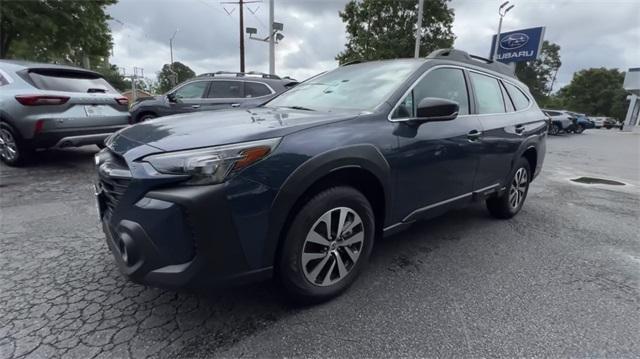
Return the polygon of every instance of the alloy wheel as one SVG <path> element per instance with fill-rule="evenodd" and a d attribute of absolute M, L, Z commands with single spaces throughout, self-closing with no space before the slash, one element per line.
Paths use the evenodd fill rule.
<path fill-rule="evenodd" d="M 509 192 L 509 202 L 512 208 L 516 209 L 522 202 L 526 193 L 527 188 L 528 184 L 528 174 L 526 168 L 520 167 L 516 172 L 511 184 Z"/>
<path fill-rule="evenodd" d="M 17 145 L 12 133 L 5 128 L 0 128 L 0 155 L 5 161 L 11 162 L 15 160 L 18 156 L 18 150 Z"/>
<path fill-rule="evenodd" d="M 307 280 L 315 285 L 322 286 L 333 285 L 346 277 L 354 268 L 359 258 L 363 248 L 365 237 L 364 227 L 360 217 L 352 208 L 338 207 L 325 212 L 313 225 L 309 231 L 303 244 L 301 256 L 301 262 L 304 274 Z"/>

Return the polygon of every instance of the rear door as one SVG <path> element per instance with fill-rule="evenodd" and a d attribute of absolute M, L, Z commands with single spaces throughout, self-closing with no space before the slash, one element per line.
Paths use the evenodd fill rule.
<path fill-rule="evenodd" d="M 399 123 L 394 132 L 398 137 L 399 146 L 397 156 L 400 162 L 396 169 L 397 189 L 397 211 L 406 215 L 415 210 L 416 217 L 425 217 L 437 207 L 460 200 L 470 200 L 478 159 L 478 142 L 474 136 L 480 131 L 481 127 L 477 116 L 469 116 L 470 103 L 467 81 L 463 69 L 452 67 L 438 67 L 428 71 L 396 107 L 390 116 L 390 120 Z M 436 97 L 456 101 L 459 105 L 459 115 L 455 120 L 436 122 L 426 122 L 417 127 L 406 121 L 415 116 L 417 104 L 425 97 Z"/>
<path fill-rule="evenodd" d="M 474 183 L 474 190 L 486 188 L 491 186 L 502 185 L 507 178 L 512 166 L 512 162 L 522 143 L 527 131 L 526 125 L 528 121 L 533 122 L 528 116 L 526 109 L 531 106 L 531 100 L 519 89 L 515 85 L 507 83 L 496 77 L 474 71 L 469 71 L 476 103 L 476 115 L 482 125 L 481 148 L 481 154 Z"/>
<path fill-rule="evenodd" d="M 240 80 L 213 80 L 206 96 L 202 104 L 203 110 L 214 110 L 235 108 L 240 106 L 245 96 L 245 89 L 244 82 Z"/>
<path fill-rule="evenodd" d="M 104 78 L 92 72 L 69 69 L 36 68 L 28 70 L 21 75 L 42 93 L 26 95 L 52 96 L 67 99 L 62 104 L 46 106 L 30 106 L 30 116 L 35 116 L 47 121 L 47 130 L 62 129 L 70 129 L 78 127 L 102 127 L 128 124 L 129 113 L 127 103 L 123 102 L 123 97 Z"/>

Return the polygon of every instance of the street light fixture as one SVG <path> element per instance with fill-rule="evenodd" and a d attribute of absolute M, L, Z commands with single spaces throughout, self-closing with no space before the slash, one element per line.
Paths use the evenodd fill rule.
<path fill-rule="evenodd" d="M 263 38 L 257 37 L 258 29 L 251 27 L 247 27 L 246 32 L 249 36 L 250 39 L 269 43 L 269 73 L 275 76 L 275 52 L 274 45 L 280 42 L 284 37 L 282 33 L 284 26 L 282 23 L 276 22 L 272 22 L 270 28 L 270 35 Z"/>
<path fill-rule="evenodd" d="M 505 10 L 505 8 L 509 3 L 509 1 L 506 1 L 500 5 L 498 12 L 500 17 L 499 22 L 498 30 L 495 42 L 494 51 L 492 55 L 492 60 L 497 61 L 498 49 L 500 45 L 500 37 L 502 24 L 504 16 L 512 9 L 516 6 L 514 5 L 509 6 Z"/>

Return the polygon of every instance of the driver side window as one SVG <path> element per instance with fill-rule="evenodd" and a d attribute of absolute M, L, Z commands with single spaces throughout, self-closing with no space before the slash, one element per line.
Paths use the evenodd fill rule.
<path fill-rule="evenodd" d="M 187 84 L 179 89 L 175 92 L 175 97 L 182 99 L 189 99 L 202 98 L 204 92 L 207 87 L 208 83 L 205 81 L 198 81 L 200 82 L 195 82 Z"/>
<path fill-rule="evenodd" d="M 451 100 L 457 102 L 459 106 L 459 115 L 465 115 L 469 113 L 469 101 L 466 83 L 464 76 L 463 70 L 451 68 L 440 68 L 431 71 L 424 77 L 402 101 L 393 113 L 391 117 L 395 119 L 410 118 L 415 117 L 416 110 L 417 106 L 421 100 L 427 97 L 441 98 Z"/>

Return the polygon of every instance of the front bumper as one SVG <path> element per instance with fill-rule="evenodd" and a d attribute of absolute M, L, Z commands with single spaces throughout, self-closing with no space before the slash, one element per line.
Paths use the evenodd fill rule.
<path fill-rule="evenodd" d="M 270 277 L 272 273 L 272 267 L 255 269 L 249 267 L 235 228 L 224 185 L 202 186 L 177 186 L 146 191 L 142 186 L 146 183 L 132 179 L 120 197 L 114 203 L 113 192 L 117 185 L 112 186 L 103 179 L 102 174 L 97 194 L 97 199 L 107 243 L 121 272 L 134 282 L 169 288 L 199 288 L 222 285 L 241 284 Z"/>

